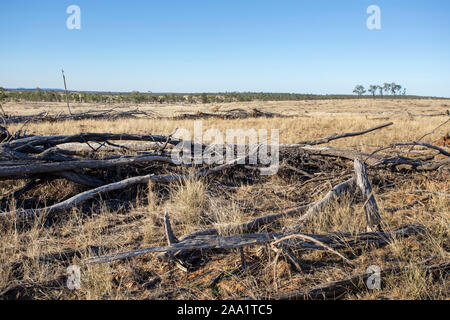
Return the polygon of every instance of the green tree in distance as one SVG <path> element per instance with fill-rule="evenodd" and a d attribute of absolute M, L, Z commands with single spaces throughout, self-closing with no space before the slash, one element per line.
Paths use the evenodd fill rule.
<path fill-rule="evenodd" d="M 7 96 L 3 87 L 0 87 L 0 101 L 4 100 Z"/>
<path fill-rule="evenodd" d="M 378 89 L 378 86 L 376 85 L 370 85 L 368 91 L 375 97 L 377 89 Z"/>
<path fill-rule="evenodd" d="M 357 85 L 353 91 L 353 93 L 357 94 L 358 96 L 362 96 L 362 95 L 367 92 L 366 91 L 363 85 Z"/>
<path fill-rule="evenodd" d="M 208 98 L 206 93 L 202 93 L 201 96 L 201 102 L 204 104 L 208 103 Z"/>
<path fill-rule="evenodd" d="M 391 91 L 391 84 L 389 83 L 384 83 L 383 86 L 384 93 L 385 92 L 387 93 Z"/>
<path fill-rule="evenodd" d="M 400 94 L 401 92 L 402 86 L 394 83 L 392 84 L 393 86 L 394 95 Z"/>

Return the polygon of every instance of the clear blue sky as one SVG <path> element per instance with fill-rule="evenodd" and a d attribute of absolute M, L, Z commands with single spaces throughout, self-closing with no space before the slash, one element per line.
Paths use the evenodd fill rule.
<path fill-rule="evenodd" d="M 76 90 L 179 92 L 254 91 L 312 93 L 322 94 L 337 93 L 351 93 L 356 83 L 366 85 L 387 82 L 396 82 L 407 88 L 410 94 L 450 97 L 450 1 L 350 0 L 287 1 L 283 0 L 170 0 L 151 1 L 77 0 L 5 1 L 0 2 L 0 86 L 8 88 L 24 87 L 62 88 L 61 67 L 66 71 L 69 89 Z M 81 30 L 67 30 L 66 25 L 66 8 L 74 3 L 81 8 Z M 374 4 L 381 8 L 381 30 L 367 30 L 367 7 Z"/>

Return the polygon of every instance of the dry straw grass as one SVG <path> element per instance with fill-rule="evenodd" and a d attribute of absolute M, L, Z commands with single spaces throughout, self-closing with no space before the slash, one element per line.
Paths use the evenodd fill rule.
<path fill-rule="evenodd" d="M 448 191 L 450 187 L 448 178 L 437 172 L 433 173 L 418 173 L 387 191 L 374 186 L 386 230 L 406 223 L 420 223 L 427 227 L 427 233 L 419 238 L 398 239 L 384 248 L 362 248 L 362 252 L 351 252 L 356 256 L 352 260 L 356 267 L 345 265 L 328 252 L 300 252 L 300 257 L 307 267 L 301 274 L 282 258 L 278 265 L 277 291 L 274 289 L 273 268 L 274 253 L 264 247 L 246 248 L 248 271 L 234 272 L 240 263 L 238 252 L 210 256 L 208 263 L 188 275 L 168 264 L 161 264 L 151 255 L 112 264 L 82 267 L 82 290 L 72 292 L 65 288 L 64 279 L 67 266 L 93 254 L 85 248 L 100 247 L 113 251 L 134 249 L 166 243 L 163 227 L 163 212 L 169 210 L 176 235 L 181 236 L 198 229 L 214 226 L 220 229 L 226 224 L 243 222 L 250 218 L 293 207 L 304 201 L 320 199 L 332 187 L 326 181 L 314 190 L 290 177 L 275 176 L 267 179 L 264 184 L 244 185 L 231 189 L 221 188 L 213 181 L 199 179 L 162 186 L 153 185 L 141 186 L 136 200 L 129 209 L 122 211 L 111 210 L 99 199 L 99 207 L 89 215 L 76 209 L 52 221 L 36 220 L 26 227 L 11 219 L 0 225 L 0 292 L 3 298 L 56 299 L 158 299 L 175 298 L 198 299 L 227 299 L 264 296 L 269 297 L 298 288 L 307 288 L 328 281 L 342 279 L 375 264 L 383 268 L 399 264 L 412 267 L 409 271 L 395 277 L 387 277 L 382 291 L 367 291 L 346 297 L 350 299 L 449 299 L 448 278 L 433 279 L 425 275 L 417 265 L 432 256 L 435 261 L 448 261 L 450 217 Z M 411 141 L 432 130 L 443 122 L 443 117 L 412 117 L 408 114 L 441 112 L 448 108 L 448 101 L 438 100 L 360 100 L 278 102 L 191 106 L 142 106 L 164 115 L 182 112 L 210 111 L 217 106 L 220 110 L 257 107 L 261 110 L 296 115 L 296 118 L 231 120 L 203 120 L 203 129 L 216 128 L 224 132 L 229 128 L 253 128 L 280 129 L 280 143 L 291 143 L 323 137 L 333 133 L 361 130 L 387 121 L 374 118 L 389 117 L 394 126 L 360 137 L 333 141 L 331 145 L 369 151 L 396 141 Z M 116 122 L 104 121 L 72 121 L 60 123 L 28 124 L 27 130 L 39 135 L 70 134 L 85 132 L 114 132 L 170 134 L 177 128 L 193 129 L 193 121 L 157 120 L 121 120 Z M 353 194 L 347 194 L 340 202 L 328 208 L 305 226 L 305 232 L 323 233 L 333 231 L 362 232 L 365 226 L 362 206 L 351 204 Z M 80 190 L 78 186 L 55 180 L 37 190 L 43 201 L 57 201 Z M 4 110 L 18 114 L 28 114 L 48 109 L 55 113 L 64 110 L 64 105 L 7 104 Z M 431 199 L 409 209 L 390 213 L 383 209 L 403 205 L 424 196 L 413 192 L 417 190 L 436 192 Z M 62 259 L 44 259 L 50 254 L 65 250 L 78 250 L 80 255 Z M 23 182 L 4 182 L 0 187 L 2 195 L 21 186 Z M 448 125 L 423 140 L 431 142 L 450 131 Z M 280 229 L 295 222 L 295 218 L 288 218 L 270 227 Z M 390 181 L 392 173 L 376 174 L 378 181 Z M 143 285 L 158 275 L 162 280 L 149 288 Z M 73 105 L 73 113 L 93 107 Z M 216 285 L 211 284 L 220 274 L 224 277 Z M 18 129 L 18 125 L 9 127 L 11 131 Z"/>

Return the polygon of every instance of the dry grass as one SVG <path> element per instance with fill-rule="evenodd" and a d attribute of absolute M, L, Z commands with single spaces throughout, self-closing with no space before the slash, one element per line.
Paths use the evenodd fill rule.
<path fill-rule="evenodd" d="M 423 236 L 397 240 L 383 248 L 363 248 L 361 252 L 348 250 L 356 267 L 348 267 L 328 252 L 301 252 L 301 258 L 306 267 L 301 274 L 282 258 L 277 267 L 276 290 L 273 275 L 274 254 L 262 246 L 245 249 L 248 268 L 245 272 L 234 272 L 240 263 L 238 250 L 208 256 L 209 261 L 188 275 L 166 263 L 160 264 L 154 255 L 145 255 L 132 260 L 103 265 L 82 267 L 82 290 L 72 291 L 65 288 L 66 268 L 101 249 L 111 252 L 164 244 L 163 212 L 170 211 L 176 235 L 180 237 L 192 231 L 211 226 L 220 228 L 227 223 L 236 223 L 319 199 L 331 188 L 328 181 L 311 186 L 291 177 L 279 175 L 267 178 L 263 183 L 238 185 L 234 188 L 221 187 L 213 180 L 200 179 L 163 186 L 152 185 L 142 186 L 130 208 L 120 211 L 110 210 L 105 201 L 99 200 L 89 215 L 77 208 L 52 221 L 38 220 L 23 225 L 12 219 L 0 225 L 0 297 L 35 299 L 217 299 L 269 296 L 344 278 L 376 264 L 382 268 L 397 265 L 410 266 L 411 270 L 399 276 L 387 278 L 382 290 L 349 295 L 347 299 L 449 299 L 448 278 L 431 279 L 416 265 L 432 257 L 434 262 L 448 261 L 450 244 L 449 180 L 444 172 L 416 173 L 402 181 L 395 172 L 369 172 L 374 183 L 374 189 L 386 230 L 392 229 L 403 224 L 421 223 L 429 230 Z M 445 117 L 412 117 L 408 114 L 444 112 L 450 104 L 445 100 L 360 100 L 280 102 L 190 106 L 142 106 L 164 115 L 182 112 L 210 111 L 214 106 L 224 109 L 257 107 L 262 110 L 294 115 L 298 117 L 281 119 L 203 120 L 203 129 L 216 128 L 224 132 L 229 128 L 280 129 L 280 143 L 291 143 L 323 137 L 333 133 L 362 130 L 387 121 L 373 118 L 389 117 L 394 126 L 360 137 L 334 141 L 330 145 L 369 151 L 396 141 L 412 141 L 432 130 L 444 121 Z M 193 120 L 121 120 L 116 122 L 98 121 L 28 124 L 26 130 L 40 135 L 69 134 L 84 132 L 114 132 L 170 134 L 177 128 L 193 129 Z M 351 203 L 353 195 L 349 194 L 305 226 L 306 232 L 323 233 L 333 231 L 361 232 L 366 227 L 362 207 Z M 27 197 L 40 196 L 42 201 L 58 201 L 81 190 L 78 186 L 61 181 L 52 181 Z M 17 114 L 27 114 L 49 110 L 56 113 L 64 110 L 64 105 L 7 104 L 4 110 Z M 409 209 L 390 213 L 383 209 L 404 205 L 423 196 L 414 190 L 437 192 L 431 199 Z M 449 124 L 425 138 L 423 142 L 432 142 L 450 130 Z M 23 182 L 5 182 L 0 185 L 2 195 L 21 186 Z M 288 218 L 270 227 L 277 230 L 294 222 L 296 218 Z M 60 258 L 50 255 L 58 252 L 75 250 L 80 254 Z M 151 288 L 143 285 L 157 276 L 162 280 Z M 76 111 L 93 108 L 81 105 L 71 107 Z M 331 181 L 333 185 L 344 180 L 339 176 Z M 17 125 L 9 128 L 12 132 L 21 126 Z M 219 274 L 223 278 L 213 285 Z M 390 181 L 395 181 L 395 185 L 388 187 Z"/>

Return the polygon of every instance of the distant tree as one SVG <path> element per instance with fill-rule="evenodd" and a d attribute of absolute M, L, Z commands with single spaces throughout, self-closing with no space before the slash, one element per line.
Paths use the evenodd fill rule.
<path fill-rule="evenodd" d="M 378 84 L 377 89 L 379 90 L 380 96 L 383 96 L 383 92 L 384 88 L 383 86 L 379 86 Z"/>
<path fill-rule="evenodd" d="M 376 92 L 378 88 L 378 86 L 376 85 L 370 85 L 368 91 L 375 97 Z"/>
<path fill-rule="evenodd" d="M 208 98 L 206 93 L 202 93 L 201 96 L 201 102 L 204 104 L 208 103 Z"/>
<path fill-rule="evenodd" d="M 391 84 L 389 83 L 384 83 L 383 85 L 383 89 L 385 93 L 389 93 L 391 90 Z"/>
<path fill-rule="evenodd" d="M 366 93 L 366 91 L 364 87 L 365 86 L 359 85 L 357 85 L 353 91 L 353 93 L 357 94 L 359 96 L 364 95 L 362 94 Z"/>
<path fill-rule="evenodd" d="M 395 82 L 392 82 L 390 85 L 390 90 L 391 94 L 395 96 L 396 95 L 397 85 Z"/>
<path fill-rule="evenodd" d="M 57 101 L 56 100 L 56 93 L 53 91 L 49 91 L 47 94 L 47 100 L 51 102 Z"/>
<path fill-rule="evenodd" d="M 40 101 L 44 100 L 44 96 L 42 90 L 40 88 L 36 88 L 36 89 L 32 95 L 32 100 L 35 101 Z"/>
<path fill-rule="evenodd" d="M 401 92 L 402 86 L 400 85 L 395 84 L 394 87 L 394 93 L 395 91 L 394 95 L 401 94 Z"/>
<path fill-rule="evenodd" d="M 131 100 L 136 103 L 141 103 L 145 101 L 145 95 L 144 95 L 137 91 L 133 91 L 130 96 Z"/>
<path fill-rule="evenodd" d="M 402 95 L 405 96 L 406 94 L 406 90 L 408 89 L 404 88 L 403 89 Z"/>

